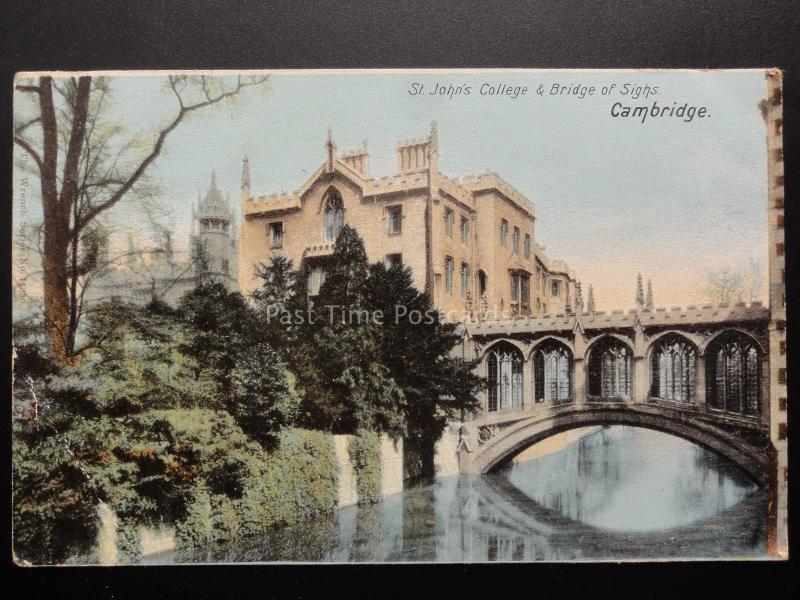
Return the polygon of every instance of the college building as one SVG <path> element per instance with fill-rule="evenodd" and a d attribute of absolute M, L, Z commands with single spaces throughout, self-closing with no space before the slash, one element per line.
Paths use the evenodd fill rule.
<path fill-rule="evenodd" d="M 309 295 L 315 295 L 325 276 L 325 267 L 332 254 L 337 235 L 345 223 L 355 228 L 363 239 L 369 262 L 401 263 L 411 268 L 415 285 L 430 294 L 434 306 L 453 318 L 465 316 L 535 315 L 570 311 L 575 301 L 576 283 L 574 274 L 563 261 L 549 259 L 536 243 L 534 207 L 530 200 L 495 173 L 453 178 L 440 173 L 437 128 L 432 124 L 429 137 L 405 141 L 396 146 L 396 172 L 392 176 L 376 178 L 369 174 L 369 156 L 366 146 L 339 154 L 330 132 L 324 145 L 324 160 L 309 179 L 292 194 L 256 195 L 251 191 L 250 165 L 245 157 L 242 174 L 241 197 L 242 222 L 239 247 L 240 289 L 245 295 L 255 288 L 255 267 L 275 255 L 286 255 L 307 278 Z"/>

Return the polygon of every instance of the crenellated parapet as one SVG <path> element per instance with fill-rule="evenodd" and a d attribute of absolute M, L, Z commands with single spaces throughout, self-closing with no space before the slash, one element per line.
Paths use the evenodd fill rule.
<path fill-rule="evenodd" d="M 497 173 L 491 172 L 477 175 L 468 175 L 455 180 L 461 186 L 473 194 L 489 191 L 494 191 L 502 195 L 530 216 L 534 218 L 535 214 L 534 204 L 520 192 L 504 180 Z"/>
<path fill-rule="evenodd" d="M 529 333 L 539 333 L 554 331 L 572 330 L 578 321 L 584 329 L 633 329 L 638 321 L 645 327 L 715 325 L 731 323 L 769 322 L 769 310 L 761 302 L 755 301 L 751 303 L 689 305 L 685 307 L 674 306 L 669 308 L 616 310 L 590 312 L 586 310 L 579 314 L 569 313 L 547 314 L 536 316 L 521 316 L 465 322 L 463 326 L 471 336 Z"/>

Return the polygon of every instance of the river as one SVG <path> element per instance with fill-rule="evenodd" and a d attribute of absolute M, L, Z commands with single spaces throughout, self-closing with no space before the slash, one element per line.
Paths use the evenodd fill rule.
<path fill-rule="evenodd" d="M 437 561 L 441 562 L 701 558 L 766 557 L 767 494 L 725 459 L 682 439 L 649 430 L 618 425 L 587 430 L 541 452 L 533 448 L 498 471 L 482 477 L 442 477 L 432 485 L 410 488 L 373 506 L 343 508 L 331 517 L 280 530 L 235 546 L 206 548 L 189 552 L 175 552 L 149 557 L 145 563 L 301 561 L 345 562 L 350 561 Z"/>

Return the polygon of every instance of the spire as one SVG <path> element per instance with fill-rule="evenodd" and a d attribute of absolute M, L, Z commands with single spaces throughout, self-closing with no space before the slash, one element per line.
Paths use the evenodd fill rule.
<path fill-rule="evenodd" d="M 327 138 L 325 146 L 326 150 L 326 172 L 331 173 L 334 171 L 334 165 L 336 146 L 333 140 L 331 128 L 328 128 L 327 134 Z"/>
<path fill-rule="evenodd" d="M 249 190 L 251 184 L 250 169 L 248 157 L 245 155 L 243 158 L 242 164 L 241 185 L 241 189 L 245 189 Z"/>
<path fill-rule="evenodd" d="M 648 278 L 645 302 L 645 309 L 653 310 L 654 306 L 652 284 L 651 279 Z"/>
<path fill-rule="evenodd" d="M 587 302 L 587 308 L 590 313 L 595 313 L 595 302 L 593 288 L 592 284 L 589 284 Z"/>
<path fill-rule="evenodd" d="M 438 158 L 439 154 L 438 135 L 438 130 L 436 120 L 431 123 L 429 150 L 429 168 L 431 172 L 435 174 L 438 173 Z"/>
<path fill-rule="evenodd" d="M 637 309 L 643 309 L 645 301 L 643 287 L 642 276 L 640 272 L 637 277 L 635 301 Z"/>
<path fill-rule="evenodd" d="M 580 281 L 576 281 L 575 288 L 576 288 L 575 295 L 575 303 L 576 313 L 581 314 L 583 310 L 582 286 Z"/>

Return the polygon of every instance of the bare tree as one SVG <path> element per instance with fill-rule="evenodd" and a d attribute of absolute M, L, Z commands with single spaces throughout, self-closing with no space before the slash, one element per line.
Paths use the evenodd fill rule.
<path fill-rule="evenodd" d="M 729 266 L 706 270 L 706 282 L 701 291 L 702 296 L 707 300 L 718 303 L 728 303 L 745 301 L 752 302 L 760 299 L 763 287 L 763 268 L 760 261 L 754 257 L 746 264 L 733 267 Z"/>
<path fill-rule="evenodd" d="M 222 78 L 178 75 L 167 77 L 167 84 L 176 104 L 174 116 L 145 145 L 143 153 L 139 153 L 142 143 L 139 136 L 125 136 L 122 126 L 107 119 L 110 85 L 108 78 L 87 76 L 58 79 L 48 76 L 39 77 L 37 83 L 17 83 L 16 92 L 33 97 L 36 107 L 33 117 L 15 125 L 14 142 L 30 155 L 40 180 L 43 218 L 42 267 L 45 323 L 49 342 L 54 359 L 63 363 L 73 358 L 80 316 L 81 280 L 93 266 L 91 234 L 87 234 L 88 228 L 97 218 L 145 185 L 144 175 L 160 154 L 167 138 L 188 115 L 207 107 L 233 100 L 243 89 L 253 86 L 266 86 L 267 76 L 236 77 L 234 83 Z"/>

